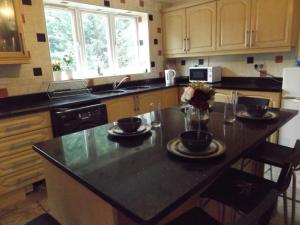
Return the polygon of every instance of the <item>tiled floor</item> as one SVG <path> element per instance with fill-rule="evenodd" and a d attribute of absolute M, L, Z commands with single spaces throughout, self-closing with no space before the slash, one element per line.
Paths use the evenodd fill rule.
<path fill-rule="evenodd" d="M 37 191 L 30 194 L 25 201 L 18 204 L 4 209 L 0 209 L 0 225 L 23 225 L 40 215 L 46 212 L 47 212 L 47 206 L 46 201 L 47 197 L 45 192 L 43 191 Z"/>
<path fill-rule="evenodd" d="M 0 209 L 0 225 L 23 225 L 25 224 L 34 218 L 46 212 L 50 212 L 47 206 L 47 197 L 46 192 L 42 189 L 40 189 L 28 195 L 27 199 L 23 202 L 5 209 Z M 283 219 L 283 215 L 282 198 L 279 198 L 277 210 L 276 211 L 271 222 L 271 225 L 284 225 Z M 300 204 L 297 204 L 296 215 L 296 225 L 300 225 Z M 300 196 L 300 188 L 297 191 L 299 198 Z M 289 213 L 290 211 L 290 205 L 291 205 L 289 200 Z"/>

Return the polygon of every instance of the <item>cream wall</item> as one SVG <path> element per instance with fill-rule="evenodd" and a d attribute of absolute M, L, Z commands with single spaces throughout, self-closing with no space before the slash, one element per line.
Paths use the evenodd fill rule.
<path fill-rule="evenodd" d="M 48 82 L 53 80 L 50 59 L 50 54 L 48 48 L 48 42 L 37 42 L 36 37 L 36 33 L 46 33 L 46 29 L 43 5 L 43 0 L 32 0 L 32 5 L 21 5 L 21 10 L 24 15 L 25 20 L 24 29 L 24 38 L 27 49 L 30 51 L 31 57 L 31 64 L 15 65 L 0 65 L 0 89 L 6 88 L 9 96 L 19 95 L 46 91 Z M 151 73 L 130 76 L 132 80 L 157 77 L 162 74 L 163 68 L 163 56 L 158 52 L 162 50 L 161 33 L 157 31 L 161 26 L 161 19 L 160 10 L 163 5 L 152 0 L 110 0 L 110 8 L 116 8 L 144 12 L 153 15 L 153 21 L 149 21 L 150 60 L 155 62 L 155 67 L 151 68 Z M 74 0 L 74 2 L 91 4 L 95 5 L 104 6 L 104 0 Z M 93 84 L 98 84 L 112 82 L 116 79 L 120 79 L 115 77 L 107 77 L 105 78 L 98 78 L 93 80 Z M 33 76 L 33 68 L 42 68 L 42 76 Z M 158 39 L 158 45 L 154 45 L 154 39 Z"/>
<path fill-rule="evenodd" d="M 291 52 L 281 53 L 263 54 L 241 55 L 237 55 L 202 57 L 182 59 L 178 59 L 175 61 L 176 65 L 176 69 L 178 74 L 186 76 L 189 74 L 189 66 L 199 65 L 198 64 L 199 59 L 204 59 L 204 66 L 222 66 L 222 76 L 247 76 L 258 77 L 259 73 L 254 69 L 254 65 L 255 64 L 264 64 L 266 69 L 269 74 L 277 76 L 282 76 L 282 69 L 285 67 L 289 67 L 294 66 L 297 59 L 297 50 L 295 49 Z M 283 56 L 283 63 L 275 63 L 275 56 Z M 252 64 L 247 64 L 247 57 L 254 57 L 254 63 Z M 182 65 L 182 60 L 185 60 L 185 65 Z M 170 63 L 172 64 L 172 60 Z"/>

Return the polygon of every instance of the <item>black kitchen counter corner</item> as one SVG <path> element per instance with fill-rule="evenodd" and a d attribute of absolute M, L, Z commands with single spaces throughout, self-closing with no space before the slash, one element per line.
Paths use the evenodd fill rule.
<path fill-rule="evenodd" d="M 159 78 L 126 82 L 119 88 L 131 86 L 145 85 L 150 86 L 150 88 L 132 91 L 133 90 L 122 93 L 96 95 L 95 93 L 111 89 L 112 84 L 99 85 L 91 88 L 93 89 L 92 94 L 84 96 L 72 97 L 49 100 L 48 95 L 45 93 L 34 94 L 19 96 L 4 98 L 0 98 L 0 119 L 37 112 L 48 110 L 59 107 L 63 107 L 75 104 L 82 104 L 80 103 L 93 104 L 98 103 L 102 100 L 117 97 L 135 94 L 145 92 L 167 88 L 186 86 L 188 83 L 188 77 L 177 77 L 175 85 L 166 85 L 163 78 Z M 276 79 L 277 81 L 267 78 L 237 77 L 223 77 L 223 82 L 212 84 L 213 87 L 221 89 L 228 89 L 247 90 L 258 91 L 281 92 L 281 83 L 282 79 Z"/>
<path fill-rule="evenodd" d="M 179 136 L 186 128 L 185 114 L 178 108 L 170 108 L 162 111 L 162 126 L 151 130 L 151 135 L 142 138 L 126 139 L 115 139 L 108 136 L 107 131 L 113 124 L 108 124 L 91 129 L 75 133 L 34 145 L 33 149 L 56 166 L 117 209 L 139 224 L 155 224 L 173 210 L 193 195 L 197 193 L 254 146 L 263 141 L 271 134 L 296 115 L 298 111 L 290 110 L 279 110 L 279 118 L 271 122 L 250 123 L 237 120 L 233 125 L 223 125 L 223 111 L 218 111 L 224 105 L 220 103 L 215 103 L 214 109 L 211 113 L 208 128 L 215 138 L 225 143 L 227 148 L 224 156 L 206 161 L 192 161 L 174 157 L 167 152 L 166 146 L 170 140 Z M 141 116 L 149 123 L 149 113 Z M 174 130 L 174 121 L 177 125 Z"/>

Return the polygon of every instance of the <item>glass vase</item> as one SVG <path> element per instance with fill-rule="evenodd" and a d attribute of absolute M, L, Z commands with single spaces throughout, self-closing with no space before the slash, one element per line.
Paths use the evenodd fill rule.
<path fill-rule="evenodd" d="M 206 110 L 193 107 L 192 105 L 189 109 L 188 114 L 188 116 L 191 130 L 192 129 L 206 129 L 209 121 L 209 111 L 207 108 Z"/>

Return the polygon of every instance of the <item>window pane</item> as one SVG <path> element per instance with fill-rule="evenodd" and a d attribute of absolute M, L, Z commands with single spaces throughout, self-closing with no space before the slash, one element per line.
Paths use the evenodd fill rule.
<path fill-rule="evenodd" d="M 51 56 L 51 60 L 58 60 L 62 62 L 65 56 L 71 56 L 71 61 L 68 66 L 68 62 L 63 64 L 64 67 L 69 67 L 73 68 L 73 70 L 77 71 L 77 54 L 75 46 L 74 24 L 73 20 L 73 16 L 72 12 L 66 10 L 54 9 L 46 8 L 45 12 L 46 14 L 46 20 L 48 36 Z"/>
<path fill-rule="evenodd" d="M 111 70 L 111 66 L 112 62 L 111 57 L 110 42 L 109 35 L 108 20 L 107 16 L 98 14 L 88 13 L 82 13 L 82 19 L 84 36 L 86 55 L 87 67 L 88 71 L 98 72 L 98 65 L 101 71 L 106 73 Z"/>
<path fill-rule="evenodd" d="M 138 55 L 137 36 L 136 19 L 131 17 L 126 17 L 119 16 L 115 18 L 115 22 L 116 44 L 116 55 L 118 67 L 122 72 L 128 71 L 138 67 Z"/>

